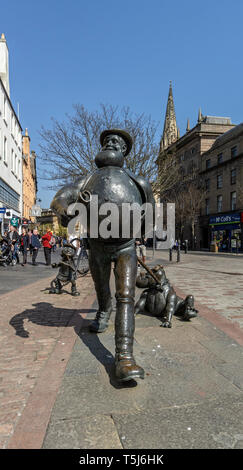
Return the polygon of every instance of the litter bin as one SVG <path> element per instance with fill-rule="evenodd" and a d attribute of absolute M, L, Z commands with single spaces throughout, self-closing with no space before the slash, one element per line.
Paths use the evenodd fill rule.
<path fill-rule="evenodd" d="M 216 252 L 217 254 L 218 250 L 218 246 L 216 241 L 212 241 L 210 247 L 210 251 L 212 252 Z"/>

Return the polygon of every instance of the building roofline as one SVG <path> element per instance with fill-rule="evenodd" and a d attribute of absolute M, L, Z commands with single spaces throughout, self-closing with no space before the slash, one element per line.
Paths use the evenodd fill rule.
<path fill-rule="evenodd" d="M 241 123 L 230 129 L 223 134 L 218 137 L 215 141 L 210 150 L 212 150 L 217 149 L 221 147 L 232 140 L 242 135 L 243 135 L 243 123 Z"/>
<path fill-rule="evenodd" d="M 213 131 L 208 130 L 210 129 L 205 130 L 201 128 L 202 125 L 211 126 L 219 125 L 223 127 L 226 126 L 224 127 L 232 126 L 233 129 L 236 125 L 234 124 L 226 124 L 222 123 L 218 124 L 207 122 L 202 121 L 202 122 L 196 124 L 193 128 L 188 131 L 177 140 L 168 146 L 164 151 L 169 153 L 175 149 L 176 148 L 180 148 L 181 145 L 184 145 L 187 140 L 191 140 L 196 135 L 201 134 L 205 134 L 213 136 L 215 136 L 215 138 L 223 136 L 225 133 L 231 131 L 232 129 L 230 129 L 224 133 L 220 132 L 218 132 L 214 129 Z M 202 153 L 210 152 L 211 148 L 207 151 Z"/>

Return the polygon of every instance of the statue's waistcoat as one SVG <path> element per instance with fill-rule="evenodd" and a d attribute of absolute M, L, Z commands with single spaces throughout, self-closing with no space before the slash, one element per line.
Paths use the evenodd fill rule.
<path fill-rule="evenodd" d="M 142 197 L 137 185 L 128 175 L 124 169 L 118 167 L 108 166 L 109 167 L 104 167 L 97 170 L 89 177 L 87 182 L 84 184 L 83 189 L 90 191 L 91 195 L 98 195 L 99 205 L 108 202 L 117 204 L 119 207 L 123 203 L 135 203 L 142 204 Z"/>
<path fill-rule="evenodd" d="M 81 191 L 89 191 L 91 195 L 91 201 L 94 196 L 98 196 L 98 211 L 102 205 L 106 203 L 113 203 L 118 208 L 119 214 L 119 224 L 120 234 L 121 236 L 122 214 L 122 203 L 132 204 L 136 203 L 140 206 L 144 203 L 143 192 L 133 178 L 130 177 L 124 169 L 113 166 L 106 166 L 98 169 L 85 181 Z M 110 214 L 105 216 L 99 214 L 99 223 Z M 129 218 L 132 225 L 132 217 Z M 128 212 L 127 213 L 127 217 L 129 217 Z M 131 232 L 133 227 L 131 225 Z M 124 216 L 124 210 L 123 212 L 123 218 Z M 132 236 L 127 238 L 133 238 Z"/>

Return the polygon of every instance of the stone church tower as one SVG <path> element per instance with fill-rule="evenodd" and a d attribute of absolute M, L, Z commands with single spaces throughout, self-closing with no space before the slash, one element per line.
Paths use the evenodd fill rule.
<path fill-rule="evenodd" d="M 176 141 L 179 137 L 179 130 L 177 127 L 175 111 L 173 96 L 172 89 L 172 83 L 170 82 L 169 92 L 166 111 L 163 133 L 160 144 L 160 153 L 161 153 L 169 146 Z"/>

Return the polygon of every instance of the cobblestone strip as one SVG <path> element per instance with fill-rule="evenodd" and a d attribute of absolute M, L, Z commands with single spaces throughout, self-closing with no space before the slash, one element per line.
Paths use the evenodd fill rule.
<path fill-rule="evenodd" d="M 195 306 L 199 311 L 198 315 L 203 317 L 207 319 L 211 323 L 221 330 L 239 344 L 243 347 L 243 330 L 239 326 L 239 325 L 234 323 L 226 318 L 217 313 L 216 311 L 211 308 L 205 307 L 207 306 L 196 300 Z M 183 298 L 185 298 L 187 294 L 179 288 L 175 287 L 177 294 Z"/>
<path fill-rule="evenodd" d="M 187 294 L 193 294 L 196 300 L 206 307 L 215 311 L 215 312 L 240 328 L 243 329 L 243 295 L 242 291 L 243 283 L 243 277 L 241 273 L 237 274 L 219 272 L 217 273 L 198 269 L 198 263 L 195 266 L 182 264 L 179 266 L 167 266 L 166 271 L 167 276 L 172 284 Z"/>
<path fill-rule="evenodd" d="M 45 279 L 1 296 L 0 336 L 0 448 L 40 448 L 43 439 L 50 414 L 60 382 L 77 336 L 76 332 L 80 329 L 82 309 L 90 306 L 94 299 L 93 290 L 93 284 L 90 275 L 78 280 L 78 289 L 81 293 L 80 297 L 72 297 L 68 294 L 56 295 L 49 295 L 45 288 L 50 285 L 51 278 Z"/>

